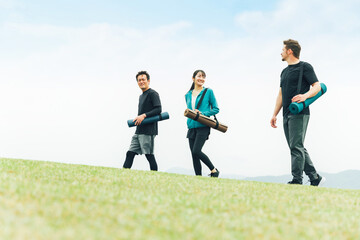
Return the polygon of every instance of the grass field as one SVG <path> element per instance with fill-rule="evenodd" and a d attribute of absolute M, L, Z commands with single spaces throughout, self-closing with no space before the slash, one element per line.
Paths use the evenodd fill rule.
<path fill-rule="evenodd" d="M 159 172 L 141 171 L 99 167 L 63 164 L 47 162 L 7 159 L 1 158 L 0 166 L 0 239 L 360 239 L 360 190 L 346 190 L 254 182 L 179 175 Z"/>

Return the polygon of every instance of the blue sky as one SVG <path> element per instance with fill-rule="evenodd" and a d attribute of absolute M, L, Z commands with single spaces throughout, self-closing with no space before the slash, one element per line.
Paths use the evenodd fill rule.
<path fill-rule="evenodd" d="M 241 36 L 243 33 L 237 25 L 235 21 L 235 16 L 243 11 L 261 10 L 266 11 L 273 9 L 276 5 L 276 1 L 187 1 L 79 1 L 36 1 L 2 0 L 0 10 L 0 19 L 2 23 L 22 23 L 38 25 L 49 25 L 65 27 L 81 28 L 94 24 L 100 24 L 104 23 L 127 28 L 135 28 L 140 30 L 144 30 L 182 21 L 187 22 L 191 24 L 191 28 L 188 28 L 180 33 L 184 36 L 200 36 L 204 30 L 211 29 L 216 29 L 221 32 L 222 36 L 234 38 L 236 36 Z M 62 42 L 58 39 L 36 38 L 29 42 L 29 38 L 21 35 L 14 35 L 13 39 L 4 37 L 0 42 L 4 46 L 0 48 L 5 53 L 11 49 L 11 54 L 18 52 L 24 52 L 24 48 L 30 51 L 32 49 L 45 48 L 49 45 L 55 45 Z"/>
<path fill-rule="evenodd" d="M 50 24 L 68 26 L 84 26 L 93 23 L 100 23 L 105 22 L 122 26 L 133 27 L 148 27 L 157 26 L 181 20 L 193 22 L 197 27 L 217 27 L 225 29 L 231 29 L 234 25 L 234 16 L 240 12 L 254 10 L 272 10 L 277 1 L 224 1 L 204 0 L 192 1 L 188 0 L 182 1 L 108 1 L 72 1 L 68 0 L 62 1 L 40 1 L 36 0 L 31 2 L 23 1 L 14 1 L 14 5 L 7 9 L 1 11 L 3 16 L 12 17 L 13 13 L 19 15 L 24 21 L 36 24 L 45 23 Z"/>
<path fill-rule="evenodd" d="M 191 24 L 191 28 L 188 28 L 180 33 L 184 36 L 200 36 L 204 30 L 211 29 L 216 29 L 221 32 L 223 37 L 230 37 L 241 36 L 243 33 L 240 28 L 236 25 L 235 16 L 242 11 L 260 10 L 267 11 L 275 8 L 276 2 L 272 1 L 168 1 L 37 1 L 4 0 L 0 2 L 0 19 L 3 24 L 10 23 L 23 23 L 37 25 L 49 25 L 65 27 L 80 28 L 95 24 L 100 24 L 104 23 L 126 28 L 135 28 L 140 30 L 144 30 L 182 21 Z M 33 38 L 31 42 L 28 35 L 26 38 L 23 34 L 10 32 L 10 38 L 3 37 L 0 41 L 2 47 L 0 47 L 3 53 L 10 52 L 9 57 L 15 53 L 23 53 L 32 49 L 39 50 L 62 43 L 62 39 L 48 39 L 52 37 Z"/>
<path fill-rule="evenodd" d="M 356 158 L 360 132 L 356 102 L 360 84 L 357 76 L 360 35 L 360 3 L 354 0 L 336 1 L 320 0 L 234 1 L 37 1 L 0 0 L 0 156 L 116 167 L 121 167 L 133 132 L 125 123 L 137 113 L 137 102 L 140 92 L 134 80 L 138 70 L 148 70 L 152 78 L 151 86 L 160 93 L 164 111 L 170 112 L 170 120 L 160 123 L 156 149 L 160 170 L 165 171 L 171 167 L 193 168 L 186 138 L 186 120 L 183 115 L 185 93 L 191 84 L 191 75 L 195 69 L 204 69 L 207 74 L 206 86 L 213 89 L 219 103 L 220 110 L 219 119 L 230 126 L 226 135 L 213 131 L 204 151 L 209 155 L 221 172 L 248 176 L 288 174 L 290 167 L 289 153 L 281 127 L 275 130 L 269 124 L 279 86 L 279 74 L 286 65 L 280 58 L 283 40 L 290 38 L 298 39 L 302 47 L 301 59 L 312 64 L 320 81 L 327 84 L 329 92 L 311 107 L 312 113 L 306 143 L 315 165 L 320 171 L 335 172 L 348 169 L 360 169 L 360 163 Z M 134 164 L 135 169 L 148 169 L 146 159 L 139 157 Z M 225 142 L 227 147 L 218 149 Z"/>

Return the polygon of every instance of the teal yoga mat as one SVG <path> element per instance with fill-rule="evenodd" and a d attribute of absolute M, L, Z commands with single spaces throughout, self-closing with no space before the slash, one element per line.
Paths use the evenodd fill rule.
<path fill-rule="evenodd" d="M 140 125 L 143 125 L 155 122 L 164 120 L 169 119 L 169 115 L 168 112 L 164 112 L 160 114 L 152 117 L 146 118 L 144 119 Z M 129 127 L 134 127 L 135 125 L 136 127 L 135 122 L 133 122 L 133 119 L 131 119 L 127 121 Z"/>
<path fill-rule="evenodd" d="M 326 93 L 327 89 L 326 85 L 324 83 L 320 83 L 321 87 L 321 89 L 314 97 L 307 99 L 303 102 L 299 103 L 294 102 L 290 104 L 289 109 L 292 114 L 296 114 L 300 113 L 303 109 L 307 107 L 315 101 L 324 94 Z"/>

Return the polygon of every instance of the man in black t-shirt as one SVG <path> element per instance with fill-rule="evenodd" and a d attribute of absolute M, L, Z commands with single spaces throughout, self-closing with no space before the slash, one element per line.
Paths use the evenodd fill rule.
<path fill-rule="evenodd" d="M 140 125 L 146 117 L 151 117 L 157 115 L 161 113 L 161 104 L 159 94 L 154 90 L 149 87 L 150 82 L 150 78 L 149 74 L 145 71 L 141 71 L 136 75 L 136 79 L 139 86 L 143 93 L 140 95 L 138 109 L 138 116 L 133 120 L 136 126 L 136 131 L 132 139 L 130 147 L 126 155 L 126 158 L 123 167 L 126 168 L 131 168 L 135 155 L 144 154 L 149 162 L 151 170 L 157 171 L 158 167 L 154 155 L 154 141 L 155 137 L 158 133 L 158 129 L 157 122 L 152 123 L 143 125 Z"/>
<path fill-rule="evenodd" d="M 303 109 L 303 111 L 296 115 L 292 114 L 289 110 L 289 105 L 293 102 L 304 102 L 305 100 L 314 96 L 321 90 L 320 84 L 311 65 L 305 62 L 301 62 L 299 58 L 301 47 L 297 41 L 291 39 L 284 41 L 284 46 L 281 54 L 282 60 L 287 62 L 288 66 L 282 71 L 281 76 L 280 89 L 277 98 L 273 115 L 271 119 L 270 123 L 273 128 L 276 128 L 276 116 L 283 107 L 283 126 L 287 142 L 291 152 L 291 166 L 293 179 L 287 184 L 302 184 L 303 171 L 309 178 L 312 186 L 318 186 L 324 182 L 325 178 L 320 176 L 316 171 L 304 144 L 305 137 L 310 115 L 309 107 Z M 303 67 L 303 74 L 302 79 L 300 79 L 300 67 Z"/>

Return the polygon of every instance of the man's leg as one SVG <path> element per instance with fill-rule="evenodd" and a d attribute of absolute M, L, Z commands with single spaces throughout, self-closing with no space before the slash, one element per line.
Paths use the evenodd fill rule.
<path fill-rule="evenodd" d="M 289 120 L 288 116 L 283 118 L 283 123 L 284 133 L 290 150 L 290 145 L 289 128 Z M 293 175 L 293 179 L 287 183 L 290 184 L 302 184 L 302 180 L 300 181 L 295 179 Z M 291 166 L 292 168 L 292 165 Z"/>
<path fill-rule="evenodd" d="M 138 135 L 136 134 L 134 135 L 133 136 L 131 142 L 130 147 L 127 153 L 126 152 L 126 157 L 125 161 L 123 165 L 123 168 L 129 168 L 129 170 L 132 166 L 135 155 L 141 153 L 140 144 L 138 139 Z"/>
<path fill-rule="evenodd" d="M 125 161 L 123 165 L 123 168 L 128 168 L 129 170 L 132 166 L 134 158 L 136 154 L 135 152 L 129 151 L 128 151 L 126 155 L 126 157 Z"/>
<path fill-rule="evenodd" d="M 139 137 L 139 141 L 141 149 L 141 151 L 146 157 L 150 165 L 150 170 L 157 171 L 158 169 L 158 168 L 154 154 L 154 143 L 155 135 L 148 135 L 140 134 Z"/>
<path fill-rule="evenodd" d="M 309 177 L 310 181 L 312 181 L 318 178 L 316 170 L 306 149 L 304 147 L 305 157 L 305 161 L 304 170 L 305 174 Z"/>
<path fill-rule="evenodd" d="M 323 184 L 326 180 L 326 178 L 321 176 L 317 173 L 315 168 L 306 149 L 305 150 L 305 163 L 304 170 L 306 174 L 309 178 L 311 183 L 310 184 L 310 185 L 315 186 L 319 186 Z"/>
<path fill-rule="evenodd" d="M 158 166 L 157 165 L 156 160 L 153 154 L 145 154 L 146 157 L 149 162 L 150 166 L 150 170 L 156 171 L 158 170 Z"/>
<path fill-rule="evenodd" d="M 293 178 L 296 182 L 302 183 L 302 177 L 304 169 L 305 163 L 305 154 L 304 141 L 306 129 L 307 125 L 305 117 L 307 115 L 290 115 L 287 119 L 284 125 L 285 134 L 287 139 L 291 154 L 291 166 Z"/>
<path fill-rule="evenodd" d="M 318 178 L 318 175 L 311 159 L 306 149 L 307 148 L 304 148 L 305 160 L 304 166 L 304 170 L 305 174 L 309 177 L 310 181 L 312 181 Z M 304 134 L 303 138 L 305 139 L 307 129 L 310 116 L 311 115 L 304 115 L 304 123 L 303 121 L 304 127 Z"/>

